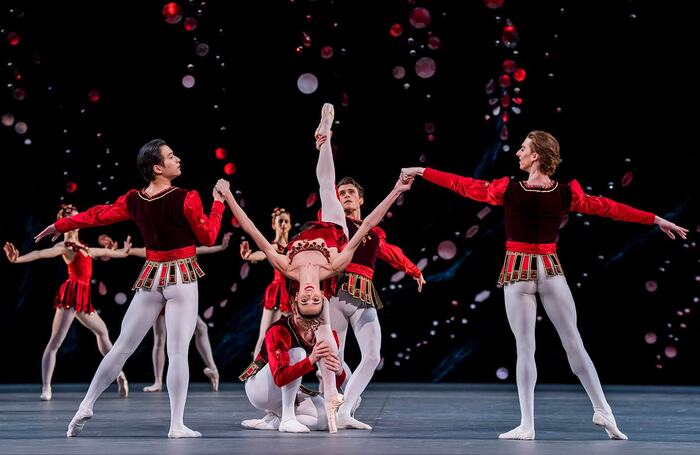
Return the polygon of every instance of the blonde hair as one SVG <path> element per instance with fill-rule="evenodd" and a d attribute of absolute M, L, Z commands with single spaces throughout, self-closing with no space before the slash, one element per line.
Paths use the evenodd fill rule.
<path fill-rule="evenodd" d="M 558 141 L 550 133 L 536 130 L 529 133 L 527 136 L 531 141 L 531 150 L 539 156 L 539 166 L 540 170 L 549 176 L 553 175 L 561 161 L 560 154 L 560 149 Z"/>

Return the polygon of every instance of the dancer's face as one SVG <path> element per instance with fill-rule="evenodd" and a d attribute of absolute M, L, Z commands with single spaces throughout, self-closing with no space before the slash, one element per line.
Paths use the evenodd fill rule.
<path fill-rule="evenodd" d="M 308 284 L 297 293 L 297 307 L 301 316 L 313 316 L 317 315 L 321 312 L 323 303 L 323 293 L 315 285 Z"/>
<path fill-rule="evenodd" d="M 163 165 L 155 165 L 156 174 L 159 174 L 168 179 L 171 180 L 180 175 L 181 174 L 180 165 L 180 159 L 177 157 L 169 146 L 165 145 L 160 148 Z"/>
<path fill-rule="evenodd" d="M 521 170 L 528 172 L 535 169 L 537 165 L 538 155 L 531 148 L 531 139 L 526 138 L 521 147 L 516 154 L 519 160 L 519 166 Z"/>
<path fill-rule="evenodd" d="M 289 214 L 283 213 L 276 217 L 273 226 L 276 232 L 282 233 L 288 233 L 290 229 L 291 225 L 291 220 Z"/>
<path fill-rule="evenodd" d="M 350 184 L 346 184 L 338 186 L 338 192 L 340 200 L 345 212 L 359 210 L 360 206 L 364 203 L 364 199 L 360 197 L 359 193 L 357 189 L 354 185 Z"/>

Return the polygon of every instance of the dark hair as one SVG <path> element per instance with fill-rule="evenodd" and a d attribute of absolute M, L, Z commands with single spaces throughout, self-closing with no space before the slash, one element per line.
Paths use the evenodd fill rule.
<path fill-rule="evenodd" d="M 549 176 L 553 175 L 556 170 L 557 166 L 561 163 L 559 143 L 552 135 L 546 132 L 537 130 L 530 132 L 527 136 L 527 138 L 531 139 L 531 149 L 540 157 L 539 166 L 541 171 Z"/>
<path fill-rule="evenodd" d="M 57 220 L 62 219 L 62 218 L 71 216 L 72 212 L 76 211 L 77 212 L 78 211 L 76 207 L 74 205 L 70 204 L 61 204 L 60 209 L 57 215 Z"/>
<path fill-rule="evenodd" d="M 144 180 L 149 183 L 155 179 L 155 175 L 153 171 L 153 165 L 162 165 L 164 164 L 161 152 L 161 147 L 167 145 L 166 142 L 161 139 L 154 139 L 145 144 L 140 148 L 137 159 L 137 167 Z"/>
<path fill-rule="evenodd" d="M 343 177 L 345 178 L 341 179 L 337 185 L 338 188 L 343 185 L 352 185 L 357 189 L 358 193 L 361 198 L 364 198 L 364 188 L 355 180 L 351 177 Z"/>

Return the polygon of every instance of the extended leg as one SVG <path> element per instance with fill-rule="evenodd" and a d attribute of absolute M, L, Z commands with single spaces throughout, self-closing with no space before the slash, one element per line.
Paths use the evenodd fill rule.
<path fill-rule="evenodd" d="M 43 401 L 49 401 L 52 397 L 51 383 L 56 361 L 56 354 L 63 342 L 76 314 L 74 309 L 65 310 L 60 308 L 56 308 L 52 326 L 52 332 L 42 357 L 42 392 L 40 398 Z"/>

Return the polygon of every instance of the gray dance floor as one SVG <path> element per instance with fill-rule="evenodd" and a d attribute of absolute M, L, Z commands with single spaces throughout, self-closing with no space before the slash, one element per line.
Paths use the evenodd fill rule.
<path fill-rule="evenodd" d="M 186 424 L 204 433 L 203 439 L 167 440 L 169 412 L 167 393 L 148 394 L 140 392 L 143 384 L 131 384 L 132 393 L 127 400 L 118 399 L 114 386 L 98 401 L 94 416 L 78 438 L 65 438 L 66 427 L 86 389 L 86 384 L 57 384 L 54 389 L 54 401 L 39 402 L 39 385 L 0 385 L 0 454 L 191 454 L 354 454 L 567 454 L 700 454 L 700 387 L 607 386 L 606 390 L 621 429 L 630 437 L 630 441 L 610 441 L 602 430 L 591 423 L 592 412 L 585 393 L 579 386 L 540 385 L 536 395 L 536 441 L 499 441 L 497 434 L 519 424 L 515 387 L 507 384 L 372 384 L 363 397 L 363 402 L 356 416 L 374 427 L 374 431 L 340 430 L 335 436 L 321 431 L 302 435 L 242 429 L 241 419 L 261 416 L 247 403 L 241 384 L 224 384 L 220 393 L 209 392 L 206 384 L 192 384 L 187 405 Z"/>

